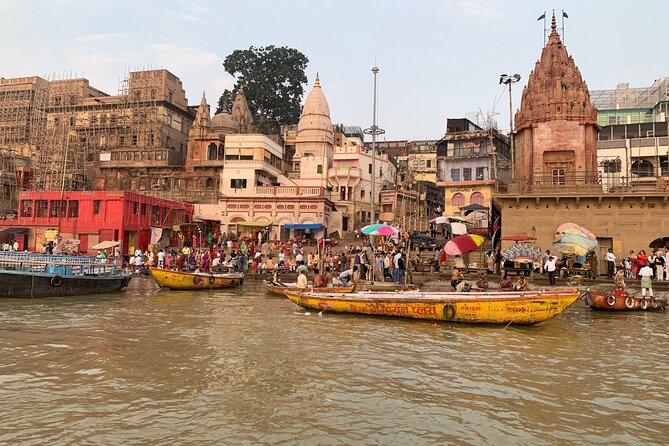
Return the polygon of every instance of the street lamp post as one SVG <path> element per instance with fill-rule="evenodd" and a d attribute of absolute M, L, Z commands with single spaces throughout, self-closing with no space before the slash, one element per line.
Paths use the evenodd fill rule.
<path fill-rule="evenodd" d="M 376 139 L 377 135 L 385 134 L 385 130 L 381 129 L 377 126 L 377 75 L 379 71 L 378 67 L 374 66 L 371 70 L 373 74 L 373 119 L 372 126 L 364 130 L 364 133 L 372 136 L 372 157 L 371 190 L 370 206 L 371 210 L 370 217 L 370 223 L 374 224 L 376 220 L 375 209 L 375 169 L 376 147 Z"/>
<path fill-rule="evenodd" d="M 506 75 L 508 74 L 501 74 L 500 77 L 499 83 L 508 85 L 509 99 L 509 111 L 510 133 L 509 135 L 510 139 L 511 163 L 511 169 L 512 181 L 516 180 L 515 179 L 515 158 L 514 147 L 513 124 L 513 118 L 512 95 L 512 84 L 518 82 L 521 78 L 521 74 Z"/>

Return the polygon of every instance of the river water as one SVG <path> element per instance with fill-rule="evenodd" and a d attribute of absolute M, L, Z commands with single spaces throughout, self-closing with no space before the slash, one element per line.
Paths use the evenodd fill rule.
<path fill-rule="evenodd" d="M 127 291 L 118 294 L 60 299 L 0 300 L 0 444 L 14 445 L 445 445 L 669 444 L 669 402 L 668 315 L 664 313 L 608 313 L 589 311 L 581 300 L 557 318 L 532 327 L 473 326 L 351 315 L 304 313 L 287 300 L 266 294 L 259 282 L 248 281 L 238 290 L 199 293 L 159 291 L 150 278 L 135 278 Z"/>

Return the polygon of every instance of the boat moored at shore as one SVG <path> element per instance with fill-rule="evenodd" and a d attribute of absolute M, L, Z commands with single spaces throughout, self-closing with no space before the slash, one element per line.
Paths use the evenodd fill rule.
<path fill-rule="evenodd" d="M 244 277 L 244 273 L 201 273 L 177 271 L 157 268 L 149 268 L 150 274 L 161 288 L 168 288 L 171 290 L 191 290 L 218 289 L 235 287 L 243 284 Z"/>

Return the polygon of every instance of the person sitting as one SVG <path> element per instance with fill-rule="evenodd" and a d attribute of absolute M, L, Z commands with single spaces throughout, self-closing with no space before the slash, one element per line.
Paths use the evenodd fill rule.
<path fill-rule="evenodd" d="M 471 285 L 469 283 L 462 281 L 460 282 L 459 282 L 455 289 L 456 292 L 468 292 L 472 291 Z"/>
<path fill-rule="evenodd" d="M 338 275 L 336 276 L 334 276 L 333 279 L 332 283 L 333 287 L 341 287 L 345 286 L 341 279 L 340 279 Z"/>
<path fill-rule="evenodd" d="M 528 291 L 528 284 L 524 276 L 520 276 L 516 282 L 514 286 L 514 290 L 517 291 Z"/>
<path fill-rule="evenodd" d="M 342 282 L 344 286 L 348 286 L 349 281 L 353 280 L 354 282 L 356 277 L 355 278 L 357 271 L 358 273 L 358 266 L 353 266 L 353 268 L 349 269 L 346 270 L 340 273 L 339 278 Z"/>
<path fill-rule="evenodd" d="M 302 289 L 307 288 L 308 284 L 308 280 L 306 274 L 302 271 L 300 271 L 297 278 L 297 285 L 296 283 L 297 288 L 301 288 Z"/>
<path fill-rule="evenodd" d="M 452 271 L 451 284 L 452 288 L 456 291 L 458 284 L 459 284 L 463 281 L 464 277 L 462 272 L 456 267 L 454 267 Z"/>
<path fill-rule="evenodd" d="M 504 272 L 504 275 L 500 282 L 500 288 L 504 291 L 509 291 L 513 289 L 514 285 L 511 279 L 509 279 L 508 274 Z"/>
<path fill-rule="evenodd" d="M 616 288 L 624 291 L 626 289 L 625 278 L 626 271 L 622 268 L 618 268 L 614 276 L 614 281 Z"/>
<path fill-rule="evenodd" d="M 484 273 L 481 273 L 481 275 L 479 279 L 476 283 L 476 287 L 478 290 L 485 291 L 489 288 L 489 284 L 486 277 Z"/>

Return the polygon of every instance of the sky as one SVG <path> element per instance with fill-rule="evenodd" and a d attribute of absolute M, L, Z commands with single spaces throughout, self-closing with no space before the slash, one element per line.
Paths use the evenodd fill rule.
<path fill-rule="evenodd" d="M 513 109 L 518 108 L 521 92 L 543 46 L 543 22 L 536 19 L 543 13 L 566 11 L 564 41 L 591 90 L 614 89 L 618 83 L 629 83 L 631 87 L 647 87 L 660 77 L 669 76 L 669 59 L 666 47 L 666 18 L 669 14 L 669 0 L 651 0 L 635 3 L 619 0 L 568 0 L 549 2 L 542 0 L 328 0 L 243 0 L 233 1 L 175 0 L 0 0 L 0 77 L 6 78 L 37 75 L 52 79 L 86 77 L 94 87 L 114 95 L 127 71 L 166 68 L 182 80 L 190 105 L 197 105 L 204 90 L 214 112 L 219 95 L 236 81 L 222 69 L 223 59 L 237 49 L 272 45 L 296 48 L 308 57 L 306 97 L 318 72 L 334 123 L 367 127 L 372 125 L 373 85 L 372 66 L 378 65 L 378 126 L 386 131 L 380 140 L 414 139 L 437 139 L 444 135 L 447 118 L 467 117 L 482 124 L 485 116 L 493 116 L 501 130 L 509 131 L 508 91 L 498 83 L 500 73 L 520 73 L 521 81 L 513 86 Z"/>

